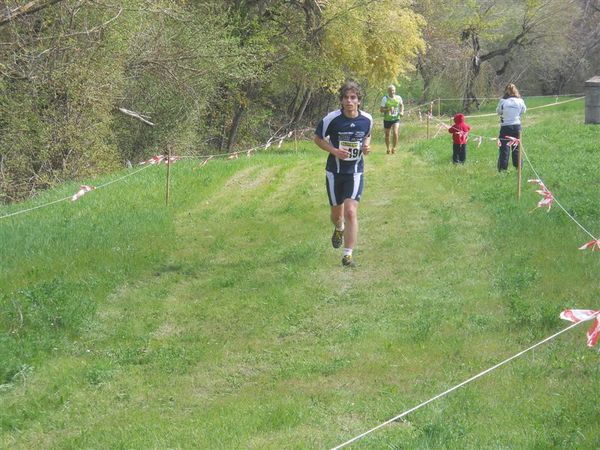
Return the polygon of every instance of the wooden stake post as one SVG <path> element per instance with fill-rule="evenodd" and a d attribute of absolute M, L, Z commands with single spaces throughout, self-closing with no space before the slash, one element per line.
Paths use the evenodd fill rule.
<path fill-rule="evenodd" d="M 429 139 L 430 135 L 430 117 L 432 114 L 433 102 L 430 102 L 428 114 L 427 112 L 427 139 Z"/>
<path fill-rule="evenodd" d="M 297 139 L 298 141 L 297 135 L 297 131 L 295 130 L 293 131 L 294 139 L 294 150 L 296 153 L 297 149 Z"/>
<path fill-rule="evenodd" d="M 170 177 L 171 155 L 171 148 L 172 147 L 168 146 L 168 154 L 166 164 L 167 167 L 166 172 L 166 195 L 165 202 L 166 200 L 166 205 L 167 207 L 169 203 L 170 193 Z"/>
<path fill-rule="evenodd" d="M 522 143 L 519 143 L 519 148 L 518 169 L 517 167 L 518 172 L 517 187 L 517 198 L 519 201 L 521 197 L 522 183 L 522 170 L 523 152 L 523 148 Z M 522 133 L 521 131 L 519 138 L 521 141 L 522 137 Z"/>

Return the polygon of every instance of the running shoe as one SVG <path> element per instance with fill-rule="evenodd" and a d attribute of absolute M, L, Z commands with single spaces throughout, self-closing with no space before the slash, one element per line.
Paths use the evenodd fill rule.
<path fill-rule="evenodd" d="M 352 255 L 344 255 L 342 259 L 342 265 L 348 267 L 355 267 L 355 263 L 353 260 L 353 259 Z"/>
<path fill-rule="evenodd" d="M 332 234 L 331 241 L 333 248 L 340 248 L 343 242 L 343 231 L 341 230 L 334 229 L 333 236 Z"/>

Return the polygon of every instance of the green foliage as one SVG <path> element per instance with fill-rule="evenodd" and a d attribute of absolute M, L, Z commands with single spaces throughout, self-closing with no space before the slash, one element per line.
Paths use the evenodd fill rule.
<path fill-rule="evenodd" d="M 329 22 L 324 43 L 325 59 L 332 61 L 342 75 L 354 74 L 370 83 L 377 84 L 389 82 L 414 69 L 414 61 L 418 51 L 424 51 L 425 44 L 421 36 L 421 28 L 424 24 L 422 18 L 411 10 L 403 1 L 389 0 L 362 4 L 354 0 L 337 0 L 328 2 L 323 19 Z M 336 78 L 339 85 L 340 74 Z"/>
<path fill-rule="evenodd" d="M 0 167 L 0 202 L 18 200 L 63 180 L 78 179 L 112 170 L 126 160 L 136 161 L 153 153 L 163 153 L 168 142 L 177 153 L 208 153 L 202 146 L 208 139 L 222 132 L 222 123 L 206 121 L 207 116 L 223 101 L 223 79 L 234 86 L 258 75 L 253 58 L 261 53 L 252 42 L 241 48 L 223 10 L 216 7 L 154 2 L 151 6 L 144 2 L 131 0 L 121 8 L 97 4 L 65 5 L 44 9 L 42 22 L 33 17 L 0 30 L 0 35 L 11 44 L 0 50 L 13 64 L 4 66 L 0 87 Z M 119 106 L 149 116 L 156 126 L 152 127 L 118 112 Z M 39 54 L 39 58 L 29 58 L 33 54 Z"/>
<path fill-rule="evenodd" d="M 46 10 L 45 20 L 39 24 L 37 19 L 17 23 L 9 31 L 1 30 L 3 37 L 15 42 L 3 48 L 4 55 L 10 55 L 11 65 L 5 66 L 7 72 L 0 87 L 0 107 L 6 120 L 0 121 L 0 151 L 3 169 L 1 178 L 0 201 L 16 200 L 53 185 L 61 180 L 87 176 L 115 169 L 119 157 L 110 132 L 111 115 L 113 107 L 111 95 L 107 95 L 107 88 L 118 88 L 119 76 L 111 54 L 103 49 L 97 32 L 79 33 L 79 27 L 100 22 L 109 14 L 105 9 L 74 8 L 77 12 L 70 21 L 63 21 L 66 15 L 74 12 L 65 7 Z"/>
<path fill-rule="evenodd" d="M 110 171 L 130 161 L 134 163 L 153 154 L 165 152 L 167 145 L 178 154 L 208 154 L 265 142 L 275 131 L 313 123 L 336 102 L 333 94 L 345 78 L 356 78 L 371 92 L 380 92 L 389 82 L 400 81 L 407 96 L 423 99 L 463 95 L 474 50 L 468 36 L 478 38 L 482 55 L 506 47 L 521 29 L 529 33 L 505 55 L 493 58 L 492 64 L 482 64 L 472 87 L 479 93 L 497 96 L 497 87 L 509 79 L 527 81 L 526 94 L 541 90 L 557 92 L 577 84 L 584 72 L 594 69 L 596 10 L 583 17 L 581 5 L 563 0 L 497 3 L 485 1 L 454 2 L 429 0 L 424 2 L 335 0 L 293 2 L 281 0 L 184 2 L 127 0 L 118 4 L 58 2 L 0 27 L 0 197 L 2 203 L 21 200 L 64 180 L 75 180 Z M 119 112 L 119 108 L 135 111 L 154 123 L 154 127 Z"/>

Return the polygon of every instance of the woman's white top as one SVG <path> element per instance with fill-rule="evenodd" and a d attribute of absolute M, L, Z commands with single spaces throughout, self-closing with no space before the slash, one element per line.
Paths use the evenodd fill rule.
<path fill-rule="evenodd" d="M 521 124 L 520 115 L 526 112 L 526 107 L 524 102 L 521 98 L 515 97 L 510 97 L 505 99 L 501 98 L 495 111 L 500 115 L 501 125 L 512 125 Z"/>

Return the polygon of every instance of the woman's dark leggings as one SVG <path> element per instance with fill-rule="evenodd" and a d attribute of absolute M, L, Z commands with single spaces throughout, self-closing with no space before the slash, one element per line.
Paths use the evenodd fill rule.
<path fill-rule="evenodd" d="M 501 126 L 499 136 L 500 142 L 498 164 L 498 171 L 507 170 L 508 166 L 510 149 L 510 139 L 505 137 L 508 136 L 520 139 L 521 129 L 521 124 L 516 125 L 505 125 Z M 515 168 L 518 168 L 519 162 L 519 145 L 512 145 L 512 163 Z"/>

